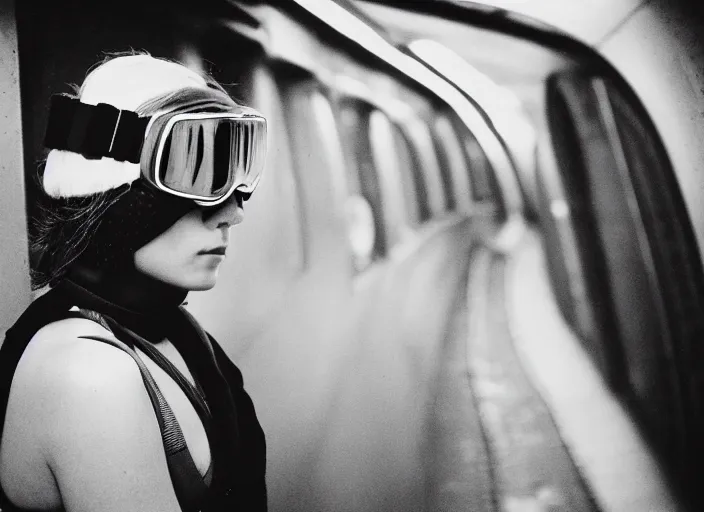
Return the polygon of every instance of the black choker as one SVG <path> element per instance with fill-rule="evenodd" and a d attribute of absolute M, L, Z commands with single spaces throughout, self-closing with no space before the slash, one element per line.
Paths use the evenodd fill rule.
<path fill-rule="evenodd" d="M 169 318 L 177 313 L 177 308 L 185 301 L 188 291 L 154 279 L 134 269 L 115 274 L 111 274 L 83 266 L 79 264 L 74 265 L 63 280 L 63 286 L 80 301 L 76 305 L 82 308 L 94 310 L 107 315 L 152 342 L 161 341 L 166 335 L 165 329 L 169 324 Z"/>

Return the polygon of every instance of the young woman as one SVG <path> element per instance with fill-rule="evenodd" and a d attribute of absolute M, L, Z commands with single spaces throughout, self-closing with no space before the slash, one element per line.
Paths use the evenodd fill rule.
<path fill-rule="evenodd" d="M 45 143 L 50 149 L 42 178 L 48 204 L 35 230 L 34 249 L 42 253 L 32 271 L 35 287 L 49 286 L 50 290 L 35 300 L 9 331 L 0 352 L 0 509 L 5 512 L 16 510 L 65 510 L 70 512 L 266 510 L 264 437 L 238 369 L 181 305 L 189 291 L 211 289 L 227 252 L 244 248 L 228 247 L 228 230 L 243 220 L 243 204 L 258 183 L 265 151 L 266 121 L 253 110 L 236 104 L 217 83 L 180 65 L 143 54 L 109 59 L 88 74 L 77 97 L 53 96 Z"/>

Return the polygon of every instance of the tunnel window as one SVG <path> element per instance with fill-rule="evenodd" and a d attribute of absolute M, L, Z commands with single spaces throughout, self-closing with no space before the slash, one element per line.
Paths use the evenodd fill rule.
<path fill-rule="evenodd" d="M 429 218 L 438 218 L 443 216 L 447 209 L 447 199 L 437 156 L 430 131 L 428 126 L 422 120 L 417 119 L 406 123 L 405 128 L 412 151 L 417 156 L 425 187 L 429 212 Z"/>
<path fill-rule="evenodd" d="M 320 147 L 327 156 L 327 162 L 332 192 L 332 209 L 343 214 L 349 251 L 352 259 L 353 270 L 357 272 L 364 270 L 375 258 L 375 240 L 378 229 L 370 202 L 363 194 L 365 188 L 362 184 L 363 178 L 357 173 L 353 173 L 345 161 L 345 144 L 341 138 L 333 105 L 327 94 L 320 90 L 313 94 L 311 101 L 318 141 L 316 147 Z"/>
<path fill-rule="evenodd" d="M 468 128 L 460 121 L 455 118 L 453 125 L 459 135 L 459 139 L 466 159 L 472 197 L 475 202 L 494 202 L 498 204 L 499 195 L 495 172 L 488 160 L 480 144 Z"/>
<path fill-rule="evenodd" d="M 373 110 L 370 115 L 370 127 L 369 134 L 372 153 L 379 180 L 382 198 L 382 205 L 386 222 L 387 237 L 390 248 L 402 240 L 409 223 L 407 203 L 407 195 L 404 190 L 401 164 L 395 147 L 394 128 L 387 116 L 378 110 Z"/>
<path fill-rule="evenodd" d="M 440 138 L 433 128 L 431 134 L 434 149 L 437 156 L 439 173 L 441 178 L 442 189 L 447 210 L 453 212 L 456 208 L 456 202 L 453 188 L 452 171 L 452 159 L 445 141 Z"/>
<path fill-rule="evenodd" d="M 371 106 L 363 102 L 352 100 L 342 100 L 338 106 L 338 119 L 341 138 L 345 142 L 344 146 L 348 183 L 350 195 L 354 197 L 351 202 L 353 211 L 350 215 L 364 216 L 363 210 L 368 210 L 373 220 L 374 229 L 372 246 L 369 257 L 370 262 L 383 256 L 387 253 L 387 243 L 382 188 L 374 159 L 371 138 L 371 117 L 373 110 Z M 356 267 L 363 266 L 369 262 L 356 262 Z"/>
<path fill-rule="evenodd" d="M 314 268 L 318 264 L 328 265 L 339 258 L 339 263 L 349 265 L 354 259 L 354 268 L 362 270 L 375 258 L 373 251 L 364 250 L 364 241 L 370 234 L 376 237 L 376 228 L 373 215 L 367 201 L 362 194 L 366 189 L 356 167 L 350 168 L 345 151 L 349 145 L 347 140 L 343 141 L 341 117 L 330 99 L 330 91 L 306 70 L 279 63 L 277 78 L 283 83 L 287 130 L 290 137 L 297 178 L 301 192 L 304 222 L 303 229 L 307 254 L 307 268 Z M 347 112 L 346 120 L 352 123 L 352 128 L 364 129 L 364 124 L 358 127 L 357 121 L 363 122 L 364 117 L 356 118 L 354 108 Z"/>
<path fill-rule="evenodd" d="M 442 174 L 447 184 L 447 191 L 456 210 L 468 213 L 471 209 L 471 190 L 466 159 L 458 136 L 450 120 L 442 114 L 435 118 L 433 128 L 436 144 L 442 165 L 447 170 Z"/>
<path fill-rule="evenodd" d="M 415 226 L 429 218 L 429 209 L 426 189 L 420 164 L 418 157 L 413 151 L 407 137 L 399 125 L 392 124 L 393 142 L 398 163 L 400 167 L 403 189 L 406 200 L 405 202 L 410 225 Z"/>

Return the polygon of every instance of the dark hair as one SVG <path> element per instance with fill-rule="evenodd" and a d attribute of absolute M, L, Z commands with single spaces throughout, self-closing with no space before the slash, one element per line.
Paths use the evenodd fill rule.
<path fill-rule="evenodd" d="M 31 219 L 30 252 L 32 259 L 30 274 L 32 286 L 34 290 L 44 287 L 63 275 L 67 269 L 83 251 L 100 224 L 100 220 L 105 211 L 127 190 L 125 186 L 108 191 L 84 196 L 61 198 L 52 198 L 40 187 L 39 209 L 35 218 Z"/>
<path fill-rule="evenodd" d="M 51 284 L 62 277 L 70 266 L 86 248 L 100 226 L 103 214 L 130 188 L 125 185 L 103 192 L 82 196 L 53 198 L 47 194 L 40 182 L 37 213 L 30 221 L 30 274 L 33 291 Z M 146 101 L 135 110 L 142 117 L 151 115 L 161 110 L 178 110 L 197 107 L 201 103 L 213 100 L 213 93 L 224 103 L 231 102 L 232 106 L 237 105 L 229 96 L 224 88 L 211 75 L 200 73 L 206 82 L 208 89 L 186 88 L 164 94 Z M 91 71 L 117 57 L 137 55 L 151 55 L 142 51 L 112 53 L 91 68 Z M 71 97 L 78 97 L 81 89 L 74 87 L 77 93 Z"/>

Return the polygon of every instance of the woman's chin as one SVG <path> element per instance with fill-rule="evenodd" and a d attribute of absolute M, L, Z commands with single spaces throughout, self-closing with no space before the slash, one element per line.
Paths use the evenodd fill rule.
<path fill-rule="evenodd" d="M 212 289 L 217 282 L 218 270 L 216 269 L 203 275 L 191 279 L 186 288 L 192 291 L 204 291 Z"/>
<path fill-rule="evenodd" d="M 217 280 L 213 280 L 211 281 L 198 283 L 190 287 L 189 288 L 190 291 L 204 291 L 212 289 L 215 285 Z"/>
<path fill-rule="evenodd" d="M 218 273 L 218 269 L 213 269 L 204 272 L 200 272 L 189 275 L 180 275 L 176 278 L 169 278 L 173 276 L 159 276 L 160 279 L 168 284 L 190 291 L 204 291 L 209 290 L 214 287 L 217 281 Z"/>

